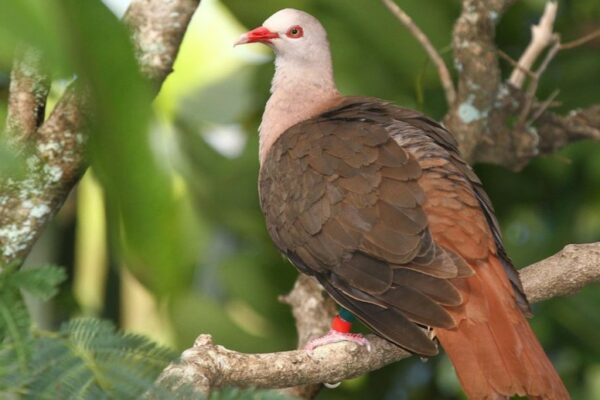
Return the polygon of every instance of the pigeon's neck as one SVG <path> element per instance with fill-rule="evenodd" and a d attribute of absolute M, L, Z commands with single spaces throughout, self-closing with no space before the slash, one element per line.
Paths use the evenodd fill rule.
<path fill-rule="evenodd" d="M 303 65 L 297 62 L 290 62 L 284 57 L 278 56 L 275 64 L 276 68 L 271 88 L 271 96 L 267 103 L 260 127 L 259 159 L 262 163 L 271 147 L 281 134 L 293 125 L 317 115 L 337 102 L 341 97 L 335 85 L 330 56 L 324 58 L 327 60 L 317 65 Z"/>

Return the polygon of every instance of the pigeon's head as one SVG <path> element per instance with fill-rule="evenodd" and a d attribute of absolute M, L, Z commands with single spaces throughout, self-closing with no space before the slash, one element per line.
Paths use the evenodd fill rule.
<path fill-rule="evenodd" d="M 305 12 L 299 10 L 288 8 L 279 11 L 267 19 L 261 26 L 242 35 L 236 44 L 261 43 L 268 45 L 274 50 L 278 59 L 282 58 L 289 60 L 308 62 L 318 62 L 322 56 L 329 57 L 329 48 L 326 31 L 317 19 Z"/>

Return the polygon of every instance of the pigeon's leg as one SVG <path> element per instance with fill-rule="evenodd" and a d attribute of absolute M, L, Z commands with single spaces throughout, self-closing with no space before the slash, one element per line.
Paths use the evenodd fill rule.
<path fill-rule="evenodd" d="M 342 308 L 337 315 L 333 318 L 329 332 L 323 336 L 312 340 L 303 348 L 306 350 L 313 350 L 318 347 L 329 344 L 344 341 L 348 341 L 356 343 L 359 345 L 364 346 L 370 351 L 370 343 L 363 335 L 356 333 L 350 333 L 351 328 L 355 318 L 350 312 Z"/>

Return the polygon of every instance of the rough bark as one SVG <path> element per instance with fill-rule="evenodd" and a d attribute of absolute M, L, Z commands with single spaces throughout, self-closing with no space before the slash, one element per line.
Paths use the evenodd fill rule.
<path fill-rule="evenodd" d="M 84 97 L 74 84 L 67 90 L 47 120 L 40 126 L 45 95 L 39 95 L 43 75 L 34 61 L 17 61 L 11 81 L 9 124 L 7 132 L 10 141 L 22 143 L 33 150 L 28 152 L 25 179 L 4 179 L 0 192 L 0 264 L 23 258 L 27 255 L 46 225 L 61 207 L 68 194 L 87 168 L 85 156 L 86 151 L 87 135 L 85 127 L 87 115 Z M 144 74 L 155 83 L 156 90 L 171 71 L 183 35 L 200 0 L 133 0 L 125 18 L 131 30 L 141 68 Z"/>
<path fill-rule="evenodd" d="M 495 104 L 502 84 L 501 75 L 495 42 L 495 28 L 507 5 L 505 1 L 465 0 L 462 3 L 462 12 L 454 26 L 452 43 L 454 55 L 454 64 L 459 76 L 456 101 L 445 118 L 445 123 L 456 136 L 459 143 L 462 155 L 470 162 L 474 161 L 474 156 L 484 138 L 491 136 L 491 126 L 496 119 L 497 108 Z"/>
<path fill-rule="evenodd" d="M 201 0 L 173 0 L 169 1 L 161 0 L 134 0 L 129 7 L 125 15 L 124 20 L 131 29 L 134 43 L 137 50 L 137 57 L 143 74 L 151 79 L 159 86 L 173 70 L 173 65 L 179 49 L 183 36 L 190 21 Z"/>
<path fill-rule="evenodd" d="M 167 382 L 174 387 L 182 385 L 191 385 L 201 392 L 207 393 L 211 390 L 226 386 L 276 388 L 341 381 L 366 373 L 410 356 L 411 354 L 385 340 L 373 335 L 367 336 L 371 344 L 371 351 L 354 343 L 346 342 L 327 345 L 310 352 L 302 350 L 261 354 L 244 354 L 226 349 L 213 343 L 210 335 L 200 335 L 192 348 L 185 351 L 179 361 L 168 366 L 160 377 L 158 382 Z M 600 243 L 569 245 L 557 254 L 523 269 L 520 273 L 527 296 L 531 302 L 539 302 L 550 298 L 573 294 L 584 286 L 600 281 Z M 309 277 L 302 277 L 285 300 L 292 306 L 301 337 L 301 344 L 326 332 L 328 327 L 324 319 L 334 313 L 330 306 L 324 309 L 317 306 L 323 301 L 323 289 Z M 315 392 L 314 385 L 295 389 L 287 392 L 305 398 L 311 398 Z"/>
<path fill-rule="evenodd" d="M 560 296 L 571 295 L 590 284 L 600 282 L 600 242 L 588 244 L 569 244 L 560 252 L 542 261 L 536 263 L 520 271 L 520 275 L 529 300 L 534 303 Z"/>
<path fill-rule="evenodd" d="M 47 96 L 49 91 L 49 77 L 45 74 L 41 65 L 41 53 L 31 48 L 21 48 L 14 62 L 10 79 L 8 112 L 6 122 L 6 129 L 11 144 L 14 148 L 27 141 L 37 130 L 43 121 Z"/>
<path fill-rule="evenodd" d="M 0 262 L 7 263 L 26 256 L 45 226 L 62 205 L 68 194 L 85 169 L 84 154 L 86 138 L 83 128 L 82 104 L 77 99 L 76 91 L 70 88 L 61 99 L 48 119 L 37 131 L 28 145 L 33 148 L 27 155 L 25 178 L 4 180 L 0 194 Z"/>

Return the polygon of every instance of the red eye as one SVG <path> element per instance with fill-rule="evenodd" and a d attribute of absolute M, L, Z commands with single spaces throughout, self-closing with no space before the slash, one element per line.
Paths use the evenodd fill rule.
<path fill-rule="evenodd" d="M 303 28 L 300 26 L 297 25 L 292 27 L 287 31 L 286 35 L 290 38 L 299 38 L 303 37 Z"/>

